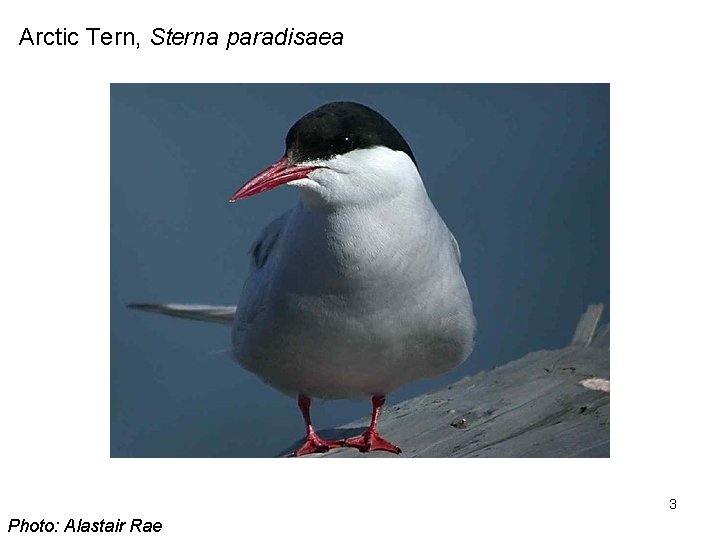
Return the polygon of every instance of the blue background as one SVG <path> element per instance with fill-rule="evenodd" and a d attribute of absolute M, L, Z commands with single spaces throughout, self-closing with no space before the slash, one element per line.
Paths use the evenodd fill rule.
<path fill-rule="evenodd" d="M 539 349 L 561 348 L 571 339 L 577 319 L 589 302 L 604 302 L 609 315 L 609 85 L 196 85 L 111 85 L 111 456 L 274 456 L 305 434 L 295 403 L 232 362 L 229 352 L 230 327 L 141 313 L 124 307 L 132 302 L 236 303 L 247 270 L 249 245 L 265 224 L 297 201 L 297 192 L 286 186 L 232 205 L 226 200 L 244 181 L 283 155 L 286 130 L 303 114 L 331 100 L 355 100 L 378 110 L 398 128 L 412 148 L 430 196 L 461 246 L 464 270 L 480 327 L 474 352 L 465 363 L 449 375 L 409 385 L 388 398 L 392 404 Z M 315 403 L 312 414 L 318 429 L 329 428 L 370 413 L 370 402 L 332 401 Z"/>

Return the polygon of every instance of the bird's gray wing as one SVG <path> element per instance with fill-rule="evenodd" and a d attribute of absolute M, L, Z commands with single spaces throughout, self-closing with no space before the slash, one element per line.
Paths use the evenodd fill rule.
<path fill-rule="evenodd" d="M 276 256 L 291 213 L 292 208 L 281 215 L 266 226 L 251 245 L 249 250 L 249 254 L 251 258 L 249 270 L 238 305 L 236 321 L 240 329 L 249 324 L 264 310 L 266 303 L 266 298 L 273 274 L 271 269 L 273 261 Z"/>
<path fill-rule="evenodd" d="M 246 281 L 243 293 L 238 307 L 222 305 L 184 304 L 174 303 L 158 304 L 142 303 L 128 304 L 130 308 L 182 318 L 232 325 L 235 318 L 236 311 L 239 311 L 239 319 L 241 323 L 249 323 L 261 310 L 264 303 L 265 284 L 267 277 L 262 269 L 271 257 L 275 246 L 284 229 L 290 211 L 287 211 L 269 224 L 265 228 L 251 245 L 249 252 L 251 259 L 249 275 Z"/>
<path fill-rule="evenodd" d="M 273 249 L 284 230 L 290 214 L 292 210 L 288 210 L 267 225 L 261 232 L 251 245 L 248 253 L 251 257 L 251 270 L 260 268 L 264 266 L 273 253 Z"/>
<path fill-rule="evenodd" d="M 232 325 L 236 309 L 236 306 L 168 303 L 167 304 L 129 304 L 128 307 L 135 309 L 183 318 L 211 322 L 222 324 Z"/>

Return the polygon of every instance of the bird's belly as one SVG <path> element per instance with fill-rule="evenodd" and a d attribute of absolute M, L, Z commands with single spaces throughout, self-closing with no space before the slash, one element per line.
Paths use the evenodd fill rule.
<path fill-rule="evenodd" d="M 257 374 L 268 383 L 288 393 L 301 392 L 311 396 L 329 399 L 359 397 L 376 394 L 386 394 L 411 381 L 448 372 L 468 356 L 472 348 L 474 325 L 471 309 L 457 311 L 457 303 L 426 295 L 401 295 L 380 301 L 371 289 L 351 296 L 327 294 L 322 296 L 287 294 L 249 327 L 236 326 L 233 337 L 235 357 L 243 366 Z"/>

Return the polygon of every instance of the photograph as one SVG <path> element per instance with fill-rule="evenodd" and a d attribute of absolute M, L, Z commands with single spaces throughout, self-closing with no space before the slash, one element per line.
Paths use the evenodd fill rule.
<path fill-rule="evenodd" d="M 110 457 L 431 457 L 610 457 L 610 85 L 605 83 L 521 84 L 111 84 L 110 89 Z"/>

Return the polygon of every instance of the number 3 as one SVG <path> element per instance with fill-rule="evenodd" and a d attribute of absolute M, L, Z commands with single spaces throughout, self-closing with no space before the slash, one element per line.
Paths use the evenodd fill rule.
<path fill-rule="evenodd" d="M 670 499 L 670 509 L 676 509 L 676 499 Z"/>

